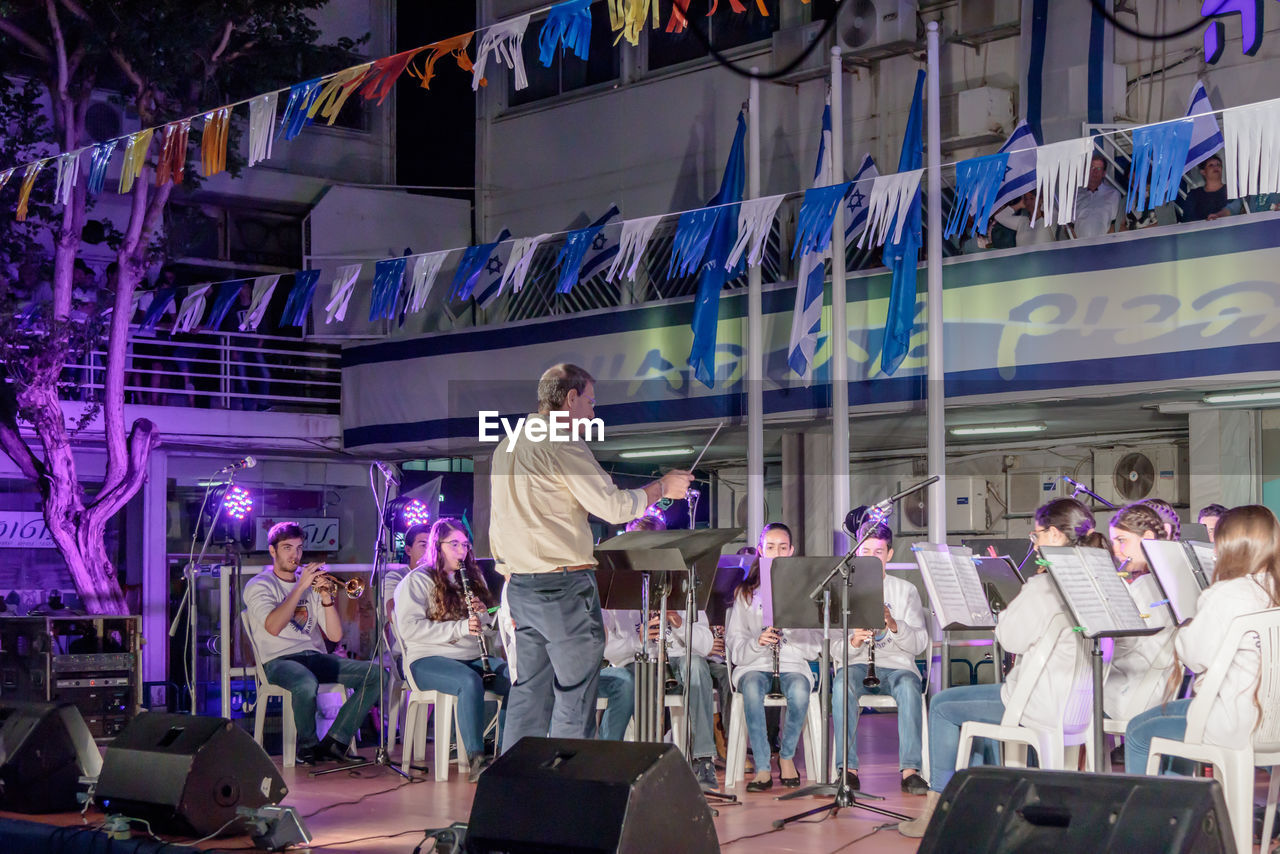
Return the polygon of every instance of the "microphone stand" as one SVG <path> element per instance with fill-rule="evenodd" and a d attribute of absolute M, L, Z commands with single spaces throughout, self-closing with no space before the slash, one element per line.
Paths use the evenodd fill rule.
<path fill-rule="evenodd" d="M 310 772 L 313 777 L 375 765 L 388 769 L 410 781 L 412 777 L 391 762 L 388 750 L 388 725 L 385 671 L 381 659 L 387 617 L 385 607 L 385 599 L 382 587 L 382 572 L 389 557 L 384 532 L 389 533 L 386 526 L 385 511 L 393 481 L 383 470 L 384 482 L 381 500 L 374 494 L 378 520 L 373 565 L 368 589 L 375 594 L 375 643 L 371 654 L 369 667 L 377 666 L 378 676 L 379 718 L 379 742 L 373 759 L 340 764 L 333 768 Z M 372 469 L 370 475 L 372 487 Z"/>
<path fill-rule="evenodd" d="M 844 578 L 841 593 L 841 634 L 843 681 L 841 688 L 845 693 L 846 719 L 840 733 L 842 752 L 847 766 L 849 760 L 848 725 L 847 716 L 860 713 L 858 707 L 849 701 L 849 594 L 853 572 L 851 564 L 861 546 L 874 530 L 873 526 L 864 526 L 864 530 L 851 549 L 831 571 L 809 594 L 810 600 L 829 602 L 829 595 L 824 597 L 829 584 L 838 572 Z M 773 828 L 778 829 L 790 823 L 827 811 L 834 815 L 842 808 L 857 807 L 900 821 L 910 820 L 908 816 L 859 800 L 848 782 L 848 773 L 841 768 L 835 784 L 810 786 L 782 796 L 777 800 L 786 800 L 809 796 L 832 796 L 832 801 L 825 805 L 774 821 Z M 890 510 L 896 501 L 937 481 L 936 476 L 911 486 L 876 505 L 882 514 Z M 824 720 L 831 715 L 831 698 L 828 698 Z M 829 623 L 829 604 L 828 613 L 824 615 L 824 624 Z M 879 796 L 865 795 L 882 801 Z M 828 761 L 824 755 L 822 762 Z"/>

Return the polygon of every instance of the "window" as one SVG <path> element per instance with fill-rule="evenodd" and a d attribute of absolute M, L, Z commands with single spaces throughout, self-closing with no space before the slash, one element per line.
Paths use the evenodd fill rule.
<path fill-rule="evenodd" d="M 508 73 L 508 106 L 513 107 L 538 101 L 583 88 L 619 79 L 621 66 L 618 48 L 613 44 L 615 35 L 612 30 L 606 4 L 596 3 L 591 6 L 592 26 L 588 59 L 585 61 L 559 47 L 550 67 L 544 67 L 539 59 L 538 40 L 545 20 L 531 23 L 523 41 L 523 58 L 529 85 L 524 90 L 516 91 L 513 72 Z"/>
<path fill-rule="evenodd" d="M 688 0 L 688 15 L 692 26 L 698 26 L 707 34 L 712 45 L 718 50 L 723 51 L 739 46 L 770 39 L 773 32 L 778 29 L 778 12 L 779 0 L 764 0 L 769 16 L 761 15 L 754 0 L 743 0 L 748 10 L 743 13 L 735 13 L 727 2 L 719 4 L 714 17 L 707 18 L 708 0 Z M 662 27 L 648 30 L 648 70 L 652 71 L 707 56 L 709 52 L 689 27 L 678 33 L 667 33 L 665 18 Z"/>

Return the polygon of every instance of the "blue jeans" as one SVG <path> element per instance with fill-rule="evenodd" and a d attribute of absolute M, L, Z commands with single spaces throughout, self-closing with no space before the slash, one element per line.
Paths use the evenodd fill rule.
<path fill-rule="evenodd" d="M 1151 741 L 1155 737 L 1182 739 L 1185 735 L 1187 713 L 1191 699 L 1178 699 L 1149 709 L 1134 717 L 1126 727 L 1124 747 L 1125 751 L 1125 772 L 1129 774 L 1146 774 Z M 1180 773 L 1194 774 L 1194 764 L 1186 760 L 1173 759 L 1165 761 Z"/>
<path fill-rule="evenodd" d="M 436 656 L 415 659 L 409 666 L 415 683 L 423 691 L 433 690 L 457 696 L 457 719 L 463 743 L 468 755 L 482 752 L 484 747 L 483 736 L 485 717 L 485 687 L 483 683 L 481 659 L 459 660 Z M 488 660 L 495 677 L 489 689 L 505 698 L 511 687 L 507 664 L 504 660 L 490 656 Z M 505 703 L 499 725 L 505 717 Z"/>
<path fill-rule="evenodd" d="M 856 734 L 860 715 L 856 698 L 870 694 L 891 694 L 898 706 L 897 715 L 900 770 L 921 770 L 922 744 L 922 683 L 917 670 L 910 670 L 877 668 L 877 672 L 882 681 L 877 689 L 869 689 L 862 685 L 869 668 L 864 664 L 853 664 L 849 667 L 851 683 L 846 690 L 844 670 L 839 671 L 832 685 L 832 702 L 835 727 L 835 754 L 837 767 L 845 768 L 841 730 L 845 717 L 846 696 L 852 712 L 848 719 L 847 729 L 850 752 L 848 770 L 857 770 L 859 766 L 857 751 Z"/>
<path fill-rule="evenodd" d="M 764 699 L 772 680 L 771 672 L 752 671 L 741 674 L 738 688 L 739 698 L 743 703 L 745 720 L 751 749 L 757 772 L 765 771 L 770 768 L 771 754 L 766 725 Z M 782 673 L 780 679 L 782 691 L 786 699 L 786 716 L 780 737 L 779 754 L 781 759 L 793 760 L 800 735 L 805 722 L 811 691 L 809 679 L 801 673 Z"/>
<path fill-rule="evenodd" d="M 594 573 L 590 571 L 513 574 L 506 583 L 506 598 L 515 628 L 515 645 L 518 674 L 510 692 L 506 725 L 503 732 L 502 747 L 504 753 L 523 737 L 586 738 L 594 718 L 597 686 L 605 644 L 599 593 Z"/>
<path fill-rule="evenodd" d="M 714 737 L 714 683 L 707 658 L 695 654 L 692 659 L 688 702 L 690 707 L 686 709 L 686 724 L 692 728 L 690 758 L 695 759 L 715 757 L 716 753 Z M 683 690 L 685 658 L 681 656 L 670 659 Z"/>
<path fill-rule="evenodd" d="M 360 724 L 379 698 L 379 674 L 375 664 L 367 661 L 358 661 L 318 652 L 308 652 L 276 658 L 263 663 L 263 670 L 270 683 L 290 691 L 299 749 L 313 747 L 318 743 L 315 720 L 318 683 L 339 683 L 354 692 L 343 704 L 327 735 L 340 745 L 345 745 L 351 740 Z"/>
<path fill-rule="evenodd" d="M 930 742 L 930 790 L 941 793 L 955 772 L 961 725 L 967 721 L 998 723 L 1003 719 L 1004 707 L 1000 694 L 1001 684 L 959 685 L 943 691 L 934 697 L 929 708 Z M 979 759 L 979 764 L 991 758 L 990 748 L 985 739 L 977 739 L 971 759 Z"/>
<path fill-rule="evenodd" d="M 608 666 L 600 670 L 598 686 L 598 696 L 606 698 L 608 703 L 601 717 L 597 735 L 601 740 L 621 740 L 625 737 L 626 728 L 633 714 L 635 697 L 633 666 L 621 667 Z M 593 714 L 590 722 L 594 730 L 595 718 Z"/>

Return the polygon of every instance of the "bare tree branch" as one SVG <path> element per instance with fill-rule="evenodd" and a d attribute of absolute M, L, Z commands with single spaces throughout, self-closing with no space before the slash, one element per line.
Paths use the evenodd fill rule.
<path fill-rule="evenodd" d="M 213 65 L 217 63 L 221 54 L 225 51 L 227 47 L 234 28 L 233 22 L 229 20 L 225 23 L 220 42 L 210 56 L 209 64 Z"/>
<path fill-rule="evenodd" d="M 137 491 L 145 478 L 147 463 L 150 454 L 160 443 L 160 435 L 154 423 L 143 417 L 134 422 L 128 441 L 127 466 L 126 475 L 114 488 L 101 490 L 95 499 L 85 510 L 86 521 L 91 523 L 101 522 L 105 529 L 105 523 L 121 509 Z"/>
<path fill-rule="evenodd" d="M 61 0 L 62 5 L 75 16 L 82 20 L 92 22 L 92 19 L 85 9 L 73 0 Z"/>
<path fill-rule="evenodd" d="M 0 447 L 26 477 L 40 486 L 45 472 L 44 463 L 35 455 L 26 441 L 21 437 L 17 417 L 17 407 L 11 384 L 5 383 L 0 386 Z"/>
<path fill-rule="evenodd" d="M 47 62 L 53 61 L 53 56 L 48 47 L 16 24 L 6 18 L 0 17 L 0 32 L 15 40 L 41 60 Z"/>
<path fill-rule="evenodd" d="M 113 48 L 109 53 L 122 72 L 134 85 L 140 98 L 145 91 L 145 84 L 142 78 L 133 68 L 131 64 L 121 51 L 117 48 Z"/>

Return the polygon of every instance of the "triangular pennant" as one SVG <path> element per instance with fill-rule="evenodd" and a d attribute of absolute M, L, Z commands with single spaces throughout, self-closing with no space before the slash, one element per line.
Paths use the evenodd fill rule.
<path fill-rule="evenodd" d="M 590 38 L 592 23 L 590 7 L 591 0 L 566 0 L 552 7 L 542 25 L 539 37 L 539 61 L 545 67 L 551 67 L 557 49 L 562 42 L 566 50 L 573 52 L 580 60 L 587 60 L 589 56 Z"/>
<path fill-rule="evenodd" d="M 779 195 L 744 201 L 741 205 L 738 222 L 738 237 L 726 260 L 726 267 L 731 269 L 737 266 L 745 254 L 747 266 L 755 267 L 761 263 L 766 240 L 771 230 L 775 216 L 784 196 Z"/>
<path fill-rule="evenodd" d="M 663 215 L 658 215 L 634 220 L 627 220 L 623 224 L 619 240 L 619 249 L 606 275 L 606 281 L 615 282 L 623 278 L 634 279 L 640 261 Z"/>
<path fill-rule="evenodd" d="M 599 221 L 587 227 L 570 231 L 557 259 L 559 274 L 556 289 L 556 293 L 569 293 L 578 282 L 582 268 L 584 256 L 606 223 Z"/>
<path fill-rule="evenodd" d="M 1036 185 L 1038 207 L 1044 211 L 1044 221 L 1049 225 L 1069 225 L 1075 219 L 1075 207 L 1078 188 L 1084 185 L 1087 179 L 1091 154 L 1094 143 L 1088 136 L 1045 145 L 1037 148 Z M 1033 207 L 1030 225 L 1035 226 L 1037 210 Z"/>
<path fill-rule="evenodd" d="M 140 331 L 153 331 L 176 297 L 178 288 L 174 287 L 167 287 L 154 292 L 149 306 L 140 326 Z"/>
<path fill-rule="evenodd" d="M 170 181 L 176 184 L 182 184 L 189 135 L 190 119 L 185 119 L 164 125 L 162 146 L 156 169 L 156 186 L 161 186 Z"/>
<path fill-rule="evenodd" d="M 619 33 L 614 43 L 623 38 L 633 46 L 638 46 L 640 34 L 643 30 L 647 19 L 651 18 L 652 29 L 658 29 L 661 24 L 658 0 L 607 0 L 612 32 Z"/>
<path fill-rule="evenodd" d="M 206 297 L 212 286 L 208 283 L 191 290 L 183 301 L 177 312 L 171 331 L 177 333 L 190 332 L 199 322 L 206 306 Z"/>
<path fill-rule="evenodd" d="M 202 174 L 206 178 L 224 171 L 225 167 L 231 115 L 231 107 L 222 107 L 205 114 L 201 140 Z"/>
<path fill-rule="evenodd" d="M 2 191 L 9 181 L 16 170 L 16 167 L 12 167 L 2 171 L 0 171 L 0 191 Z"/>
<path fill-rule="evenodd" d="M 1126 212 L 1143 212 L 1176 200 L 1191 144 L 1194 127 L 1194 119 L 1184 119 L 1135 129 L 1133 133 L 1132 165 L 1129 172 L 1129 183 L 1126 196 Z"/>
<path fill-rule="evenodd" d="M 493 242 L 469 247 L 465 250 L 453 280 L 450 298 L 455 301 L 465 300 L 471 297 L 481 274 L 488 265 L 494 250 L 499 243 L 510 238 L 510 232 L 504 228 L 498 238 Z"/>
<path fill-rule="evenodd" d="M 1228 197 L 1234 199 L 1252 195 L 1280 192 L 1280 99 L 1229 109 L 1223 113 L 1223 127 L 1225 143 L 1225 169 L 1224 182 L 1228 189 Z"/>
<path fill-rule="evenodd" d="M 22 181 L 20 185 L 15 217 L 17 221 L 25 221 L 27 216 L 29 200 L 33 187 L 39 173 L 45 164 L 46 160 L 38 160 L 27 165 L 24 171 Z"/>
<path fill-rule="evenodd" d="M 672 244 L 672 253 L 666 278 L 691 275 L 701 264 L 710 238 L 719 216 L 719 208 L 707 207 L 684 212 L 678 220 Z"/>
<path fill-rule="evenodd" d="M 321 269 L 311 269 L 298 272 L 294 274 L 294 284 L 288 296 L 285 308 L 281 316 L 280 326 L 301 327 L 305 326 L 307 312 L 311 305 L 318 280 L 321 273 Z"/>
<path fill-rule="evenodd" d="M 998 153 L 962 161 L 956 165 L 956 185 L 953 205 L 945 229 L 944 238 L 950 238 L 955 235 L 969 233 L 969 221 L 980 234 L 987 234 L 995 200 L 1004 181 L 1008 166 L 1009 153 Z"/>
<path fill-rule="evenodd" d="M 145 164 L 147 152 L 154 133 L 154 128 L 147 128 L 131 135 L 127 139 L 118 188 L 119 194 L 126 194 L 131 190 L 134 182 L 140 174 Z"/>
<path fill-rule="evenodd" d="M 824 252 L 830 244 L 834 218 L 850 188 L 851 182 L 830 186 L 813 188 L 806 190 L 797 220 L 797 229 L 792 255 L 793 259 L 798 252 L 807 251 Z"/>
<path fill-rule="evenodd" d="M 472 89 L 477 90 L 484 79 L 488 61 L 491 55 L 499 65 L 505 64 L 514 71 L 514 87 L 517 92 L 529 86 L 523 59 L 523 39 L 531 17 L 527 14 L 491 25 L 485 31 L 478 47 L 473 69 Z"/>
<path fill-rule="evenodd" d="M 276 287 L 281 277 L 278 273 L 254 279 L 250 305 L 240 323 L 238 328 L 243 332 L 255 332 L 264 317 Z M 318 277 L 319 271 L 314 271 Z"/>
<path fill-rule="evenodd" d="M 80 149 L 59 156 L 56 160 L 57 176 L 56 174 L 55 200 L 62 205 L 70 205 L 73 192 L 79 177 L 79 161 Z"/>
<path fill-rule="evenodd" d="M 326 120 L 327 126 L 332 126 L 347 99 L 362 85 L 366 76 L 372 68 L 372 63 L 361 65 L 346 69 L 330 77 L 312 101 L 307 114 L 309 121 L 319 117 Z"/>
<path fill-rule="evenodd" d="M 357 281 L 362 270 L 362 264 L 356 264 L 340 266 L 331 285 L 330 298 L 325 308 L 326 314 L 326 324 L 331 324 L 335 319 L 340 322 L 345 321 L 345 315 Z"/>
<path fill-rule="evenodd" d="M 512 293 L 519 293 L 524 285 L 535 251 L 550 235 L 545 233 L 532 237 L 519 238 L 513 244 L 507 265 L 502 277 L 498 291 L 488 300 L 482 300 L 481 304 L 484 308 L 509 288 Z"/>
<path fill-rule="evenodd" d="M 282 135 L 286 141 L 295 139 L 310 121 L 310 108 L 325 83 L 322 77 L 292 85 L 277 135 Z"/>
<path fill-rule="evenodd" d="M 665 32 L 675 34 L 684 32 L 688 24 L 686 14 L 689 0 L 673 0 L 671 12 L 667 24 L 665 28 Z"/>
<path fill-rule="evenodd" d="M 249 103 L 250 112 L 249 133 L 249 149 L 247 165 L 252 166 L 271 157 L 278 100 L 278 92 L 271 92 L 252 98 Z"/>
<path fill-rule="evenodd" d="M 408 293 L 406 310 L 411 313 L 420 312 L 425 306 L 426 300 L 450 250 L 444 250 L 419 256 L 415 259 Z"/>
<path fill-rule="evenodd" d="M 379 59 L 374 62 L 360 90 L 361 97 L 365 100 L 377 99 L 378 105 L 381 105 L 409 64 L 417 54 L 427 48 L 423 46 Z"/>
<path fill-rule="evenodd" d="M 437 62 L 446 55 L 452 55 L 463 72 L 473 72 L 474 66 L 466 52 L 475 33 L 466 33 L 449 39 L 432 44 L 427 47 L 428 52 L 423 62 L 421 72 L 411 65 L 407 69 L 410 76 L 420 79 L 421 88 L 428 89 L 434 76 Z M 484 80 L 480 85 L 487 85 Z"/>
<path fill-rule="evenodd" d="M 205 327 L 211 331 L 217 331 L 222 324 L 228 312 L 249 279 L 223 282 L 218 284 L 216 294 Z"/>
<path fill-rule="evenodd" d="M 877 176 L 874 181 L 869 201 L 867 225 L 858 244 L 860 249 L 868 245 L 882 245 L 886 242 L 896 242 L 900 240 L 909 210 L 915 200 L 923 170 L 918 169 L 910 171 Z"/>
<path fill-rule="evenodd" d="M 370 302 L 369 322 L 372 322 L 380 318 L 390 319 L 394 318 L 407 264 L 407 256 L 376 261 L 375 271 Z"/>
<path fill-rule="evenodd" d="M 102 192 L 107 170 L 118 140 L 113 138 L 94 147 L 91 157 L 91 162 L 88 181 L 86 187 L 88 192 L 96 195 Z"/>

